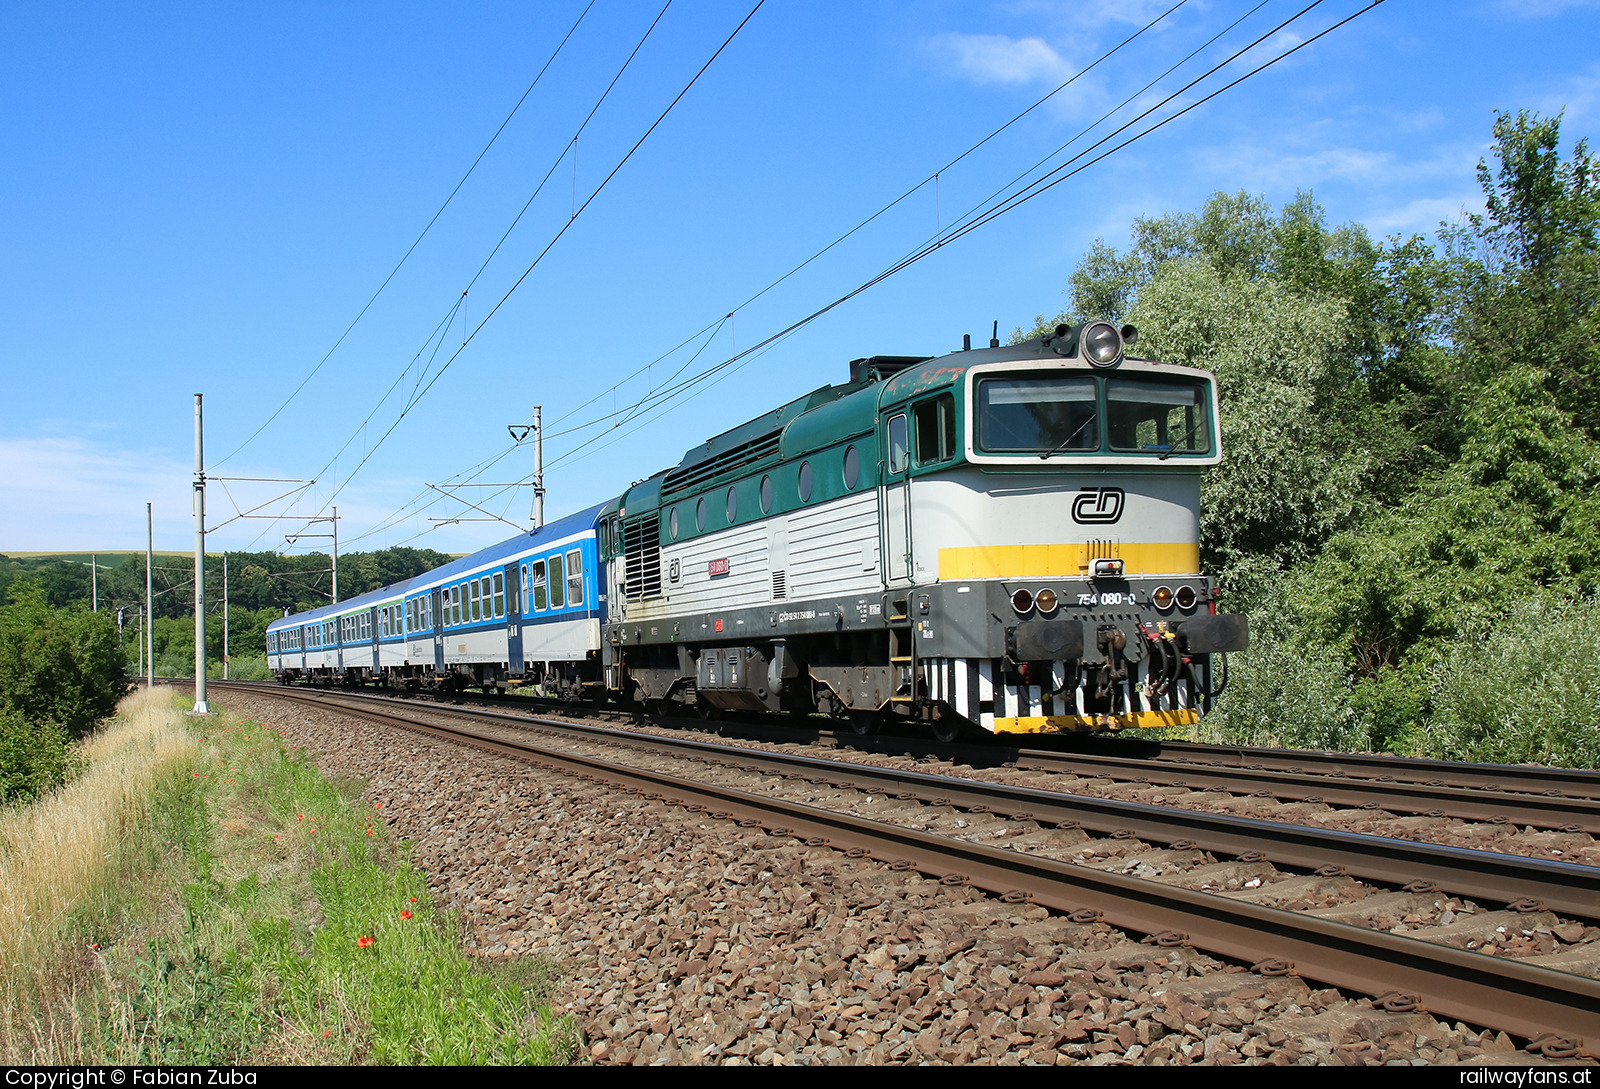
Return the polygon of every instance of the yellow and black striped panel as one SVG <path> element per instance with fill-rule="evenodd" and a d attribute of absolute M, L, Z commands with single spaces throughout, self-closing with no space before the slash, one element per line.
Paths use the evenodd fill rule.
<path fill-rule="evenodd" d="M 1052 663 L 1051 676 L 1033 684 L 1007 684 L 1003 660 L 943 657 L 922 659 L 923 676 L 928 697 L 945 704 L 979 728 L 994 733 L 1102 732 L 1109 717 L 1118 728 L 1157 728 L 1195 724 L 1200 718 L 1188 680 L 1179 681 L 1157 694 L 1136 683 L 1125 681 L 1120 684 L 1119 704 L 1130 710 L 1112 716 L 1091 713 L 1086 705 L 1086 691 L 1080 684 L 1068 685 L 1065 662 Z"/>

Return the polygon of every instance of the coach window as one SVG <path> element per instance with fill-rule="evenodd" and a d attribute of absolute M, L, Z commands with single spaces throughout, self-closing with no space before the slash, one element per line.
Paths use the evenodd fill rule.
<path fill-rule="evenodd" d="M 707 515 L 707 506 L 705 498 L 703 497 L 697 501 L 696 508 L 696 520 L 697 530 L 701 532 L 705 530 Z"/>
<path fill-rule="evenodd" d="M 532 600 L 535 611 L 543 611 L 548 607 L 546 581 L 546 565 L 544 560 L 534 562 L 531 566 Z"/>
<path fill-rule="evenodd" d="M 470 620 L 475 621 L 481 620 L 480 587 L 478 579 L 473 579 L 468 582 L 470 613 Z"/>
<path fill-rule="evenodd" d="M 452 622 L 456 625 L 463 623 L 462 587 L 458 585 L 451 588 L 450 592 L 451 602 L 450 609 Z"/>
<path fill-rule="evenodd" d="M 847 490 L 854 490 L 859 479 L 860 467 L 860 456 L 856 446 L 852 445 L 846 449 L 843 466 L 843 480 Z"/>
<path fill-rule="evenodd" d="M 564 606 L 563 593 L 563 583 L 564 579 L 562 558 L 559 553 L 549 558 L 549 571 L 550 583 L 549 588 L 552 608 L 560 608 Z"/>
<path fill-rule="evenodd" d="M 575 550 L 567 553 L 567 568 L 568 604 L 575 607 L 582 607 L 585 602 L 581 553 Z"/>
<path fill-rule="evenodd" d="M 915 460 L 919 467 L 951 460 L 955 453 L 954 396 L 947 394 L 919 403 L 913 410 L 915 426 Z"/>
<path fill-rule="evenodd" d="M 727 491 L 726 498 L 726 508 L 727 520 L 730 525 L 736 521 L 738 502 L 738 498 L 736 488 L 730 486 Z"/>
<path fill-rule="evenodd" d="M 505 617 L 505 598 L 504 575 L 498 572 L 493 575 L 494 615 L 496 619 Z"/>
<path fill-rule="evenodd" d="M 798 489 L 800 501 L 805 504 L 810 500 L 814 482 L 812 469 L 809 461 L 803 461 L 799 470 Z"/>
<path fill-rule="evenodd" d="M 760 504 L 762 512 L 766 514 L 771 512 L 774 495 L 774 489 L 770 475 L 763 475 L 760 485 Z"/>
<path fill-rule="evenodd" d="M 906 469 L 908 461 L 908 432 L 907 417 L 902 413 L 890 419 L 887 429 L 889 452 L 888 470 L 892 474 L 898 474 Z"/>

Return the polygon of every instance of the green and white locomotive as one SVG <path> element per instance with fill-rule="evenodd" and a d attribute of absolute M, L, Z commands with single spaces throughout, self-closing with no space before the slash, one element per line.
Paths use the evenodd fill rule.
<path fill-rule="evenodd" d="M 1200 572 L 1198 538 L 1201 473 L 1220 459 L 1215 380 L 1209 372 L 1125 357 L 1136 331 L 1096 321 L 1015 346 L 968 350 L 937 358 L 875 357 L 852 362 L 849 382 L 820 389 L 695 447 L 678 465 L 636 485 L 599 512 L 600 550 L 609 590 L 599 657 L 610 696 L 715 709 L 827 711 L 865 732 L 892 722 L 928 724 L 937 735 L 1115 730 L 1193 724 L 1215 696 L 1214 662 L 1248 643 L 1244 616 L 1216 612 L 1217 583 Z"/>

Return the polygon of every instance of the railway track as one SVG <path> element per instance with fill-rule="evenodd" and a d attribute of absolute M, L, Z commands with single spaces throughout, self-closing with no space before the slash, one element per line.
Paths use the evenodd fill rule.
<path fill-rule="evenodd" d="M 828 744 L 868 754 L 932 757 L 980 769 L 997 766 L 1108 781 L 1125 786 L 1224 792 L 1240 796 L 1383 812 L 1405 817 L 1442 818 L 1600 836 L 1600 772 L 1528 766 L 1474 765 L 1421 759 L 1299 750 L 1271 750 L 1125 739 L 1065 739 L 1073 749 L 1016 747 L 999 743 L 947 745 L 911 737 L 862 736 L 817 726 L 812 719 L 799 726 L 764 719 L 728 719 L 711 725 L 727 737 L 783 744 Z M 446 706 L 479 706 L 517 714 L 547 713 L 567 721 L 638 722 L 633 712 L 546 701 L 458 694 L 426 698 Z M 703 732 L 709 725 L 696 719 L 656 719 L 661 727 Z"/>
<path fill-rule="evenodd" d="M 369 701 L 277 692 L 384 724 L 451 734 L 455 741 L 767 830 L 768 834 L 824 843 L 953 884 L 970 884 L 1007 899 L 1030 901 L 1066 914 L 1096 913 L 1107 922 L 1163 942 L 1190 944 L 1268 972 L 1290 971 L 1349 990 L 1384 996 L 1391 1006 L 1414 1003 L 1440 1014 L 1539 1039 L 1554 1054 L 1600 1038 L 1600 982 L 1569 973 L 1241 898 L 1132 874 L 1163 853 L 1181 878 L 1183 857 L 1234 856 L 1223 868 L 1264 864 L 1303 872 L 1296 879 L 1338 883 L 1357 879 L 1398 888 L 1386 895 L 1414 900 L 1448 896 L 1503 905 L 1486 915 L 1533 931 L 1599 917 L 1597 870 L 1587 867 L 1202 813 L 838 762 L 566 723 L 540 723 L 502 713 L 431 708 L 434 718 L 472 719 L 474 725 L 419 724 Z M 821 795 L 841 792 L 1009 825 L 1004 847 L 908 826 L 905 820 L 876 819 L 818 803 Z M 1119 847 L 1117 869 L 1050 856 L 1034 842 L 1064 833 L 1075 840 L 1095 836 Z M 717 785 L 709 775 L 646 765 L 686 761 L 729 774 L 742 786 Z M 780 797 L 769 783 L 800 784 L 799 798 Z M 627 759 L 573 750 L 598 746 L 627 753 Z M 549 730 L 545 742 L 527 735 Z"/>

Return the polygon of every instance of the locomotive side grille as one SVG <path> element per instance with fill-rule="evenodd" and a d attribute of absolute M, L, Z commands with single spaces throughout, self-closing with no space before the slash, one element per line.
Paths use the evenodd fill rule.
<path fill-rule="evenodd" d="M 786 599 L 787 595 L 786 588 L 786 573 L 783 571 L 774 571 L 772 574 L 772 595 L 775 600 L 781 600 Z"/>
<path fill-rule="evenodd" d="M 674 497 L 681 493 L 701 488 L 723 475 L 747 470 L 777 456 L 781 434 L 776 432 L 744 443 L 708 460 L 668 473 L 662 484 L 662 499 Z"/>
<path fill-rule="evenodd" d="M 624 523 L 623 530 L 625 553 L 625 598 L 633 602 L 661 594 L 659 530 L 659 513 L 634 519 Z"/>

